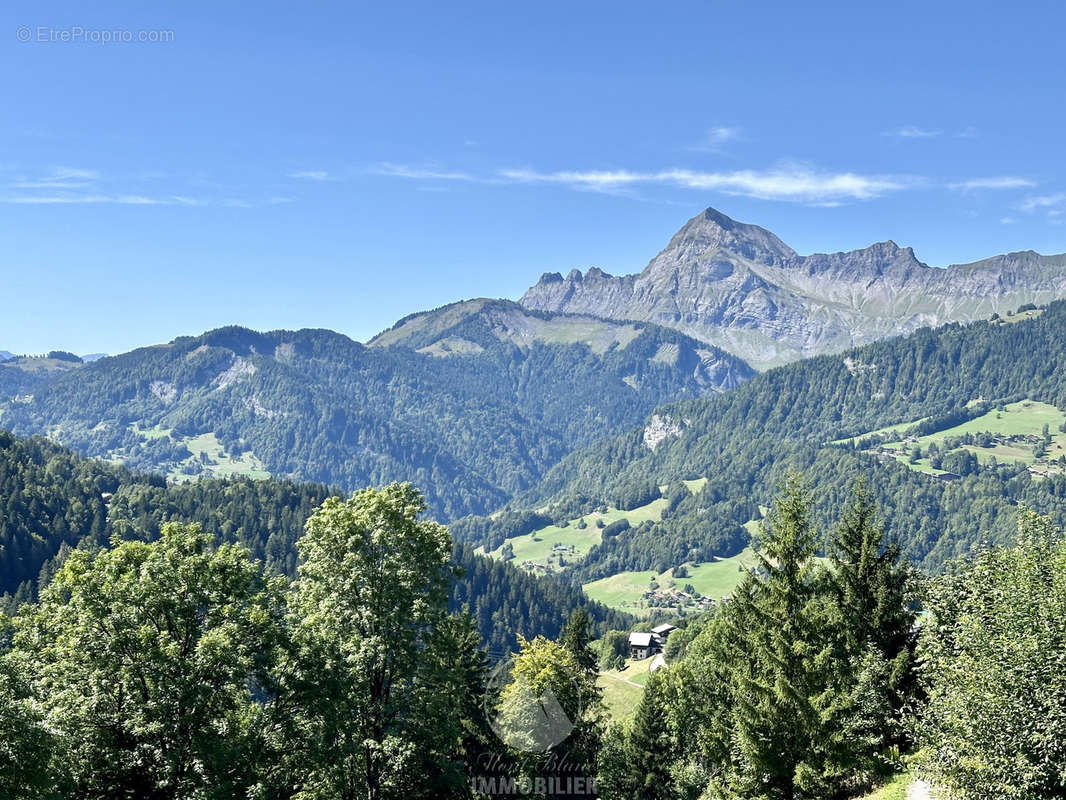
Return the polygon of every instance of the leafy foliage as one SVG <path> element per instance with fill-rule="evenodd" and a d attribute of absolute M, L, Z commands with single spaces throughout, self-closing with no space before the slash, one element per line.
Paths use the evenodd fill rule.
<path fill-rule="evenodd" d="M 935 581 L 927 601 L 930 613 L 922 629 L 920 649 L 922 680 L 929 697 L 917 722 L 923 765 L 935 781 L 963 800 L 993 798 L 1048 798 L 1061 796 L 1066 755 L 1066 602 L 1066 542 L 1048 519 L 1025 511 L 1019 521 L 1018 544 L 984 550 L 974 561 Z"/>
<path fill-rule="evenodd" d="M 282 622 L 280 585 L 266 580 L 240 547 L 224 545 L 210 552 L 210 537 L 196 529 L 167 524 L 157 545 L 130 541 L 97 553 L 75 550 L 35 606 L 29 606 L 16 619 L 14 661 L 21 666 L 44 708 L 48 727 L 58 733 L 54 768 L 73 796 L 104 798 L 130 794 L 148 798 L 201 795 L 226 798 L 252 783 L 267 711 L 253 702 L 253 691 L 265 691 L 271 682 L 266 670 Z"/>
<path fill-rule="evenodd" d="M 466 747 L 484 741 L 485 722 L 475 701 L 483 683 L 484 663 L 471 626 L 446 614 L 451 541 L 442 525 L 416 520 L 425 503 L 410 486 L 395 484 L 380 490 L 364 490 L 345 502 L 330 497 L 310 519 L 300 545 L 303 560 L 298 581 L 268 576 L 240 545 L 218 545 L 197 527 L 168 523 L 157 542 L 115 542 L 113 548 L 73 551 L 37 604 L 26 605 L 16 617 L 12 650 L 0 655 L 0 788 L 16 796 L 99 798 L 132 797 L 165 800 L 244 797 L 365 799 L 467 796 Z M 15 758 L 35 758 L 32 774 Z"/>
<path fill-rule="evenodd" d="M 313 510 L 334 493 L 322 485 L 238 478 L 169 485 L 157 476 L 138 475 L 120 467 L 82 458 L 42 438 L 23 439 L 0 431 L 0 553 L 0 609 L 12 610 L 36 598 L 37 587 L 47 585 L 74 547 L 91 548 L 108 545 L 113 538 L 155 541 L 168 522 L 195 523 L 219 542 L 241 545 L 273 574 L 296 575 L 297 557 L 295 544 Z M 550 576 L 535 577 L 477 554 L 468 545 L 456 544 L 452 562 L 461 569 L 451 586 L 451 609 L 469 608 L 486 645 L 498 657 L 517 647 L 517 634 L 557 637 L 571 610 L 586 605 L 600 630 L 627 625 L 628 617 L 586 600 L 579 589 Z"/>

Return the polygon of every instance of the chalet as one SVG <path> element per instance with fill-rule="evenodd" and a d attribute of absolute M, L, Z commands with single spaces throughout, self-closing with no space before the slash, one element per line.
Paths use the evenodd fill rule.
<path fill-rule="evenodd" d="M 659 653 L 653 659 L 648 671 L 652 674 L 667 666 L 664 654 Z"/>
<path fill-rule="evenodd" d="M 676 630 L 676 626 L 665 623 L 652 628 L 652 634 L 655 640 L 659 643 L 660 649 L 664 646 L 669 635 L 671 633 Z"/>
<path fill-rule="evenodd" d="M 630 654 L 632 659 L 639 660 L 645 659 L 657 652 L 658 644 L 651 632 L 632 632 L 629 637 Z"/>
<path fill-rule="evenodd" d="M 630 656 L 636 660 L 642 660 L 662 652 L 670 633 L 676 630 L 676 626 L 669 624 L 660 624 L 648 632 L 634 632 L 629 635 Z"/>

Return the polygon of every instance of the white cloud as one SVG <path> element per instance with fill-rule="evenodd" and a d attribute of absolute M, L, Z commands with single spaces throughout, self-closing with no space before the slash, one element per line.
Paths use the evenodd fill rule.
<path fill-rule="evenodd" d="M 1016 219 L 1009 216 L 1005 216 L 999 220 L 1001 224 L 1006 225 L 1011 225 L 1016 223 Z"/>
<path fill-rule="evenodd" d="M 10 184 L 10 188 L 34 190 L 66 190 L 87 188 L 99 178 L 99 173 L 93 170 L 65 167 L 56 167 L 43 174 L 33 177 L 19 177 Z"/>
<path fill-rule="evenodd" d="M 1023 211 L 1030 212 L 1049 209 L 1053 211 L 1058 207 L 1066 205 L 1066 193 L 1057 193 L 1055 194 L 1030 197 L 1025 199 L 1020 206 Z"/>
<path fill-rule="evenodd" d="M 86 188 L 92 185 L 87 181 L 68 181 L 33 179 L 19 179 L 11 183 L 11 188 L 33 190 L 37 189 L 60 190 L 66 190 Z"/>
<path fill-rule="evenodd" d="M 183 193 L 181 188 L 159 189 L 149 194 L 143 190 L 122 185 L 123 181 L 118 181 L 95 170 L 69 167 L 56 167 L 31 177 L 21 176 L 0 186 L 0 204 L 8 205 L 47 206 L 70 205 L 173 206 L 193 207 L 216 206 L 250 207 L 277 202 L 274 198 L 254 203 L 241 199 L 204 198 Z M 166 177 L 161 174 L 140 172 L 132 179 L 134 187 L 143 185 L 143 181 Z"/>
<path fill-rule="evenodd" d="M 82 180 L 96 180 L 101 176 L 97 171 L 93 170 L 65 167 L 58 167 L 53 169 L 50 175 L 44 179 L 47 180 L 63 181 L 75 179 Z"/>
<path fill-rule="evenodd" d="M 728 126 L 718 126 L 709 129 L 705 134 L 704 141 L 688 149 L 695 151 L 712 152 L 718 152 L 725 143 L 738 139 L 742 133 L 741 128 Z"/>
<path fill-rule="evenodd" d="M 930 138 L 942 135 L 942 131 L 931 129 L 924 129 L 914 125 L 906 125 L 892 131 L 886 132 L 885 135 L 903 138 Z"/>
<path fill-rule="evenodd" d="M 430 167 L 422 167 L 388 162 L 384 162 L 374 166 L 369 170 L 373 173 L 385 176 L 406 178 L 410 179 L 427 180 L 478 181 L 477 177 L 467 172 L 446 170 Z"/>
<path fill-rule="evenodd" d="M 289 178 L 301 180 L 309 180 L 319 182 L 323 182 L 335 180 L 337 179 L 328 172 L 324 170 L 302 170 L 288 173 Z"/>
<path fill-rule="evenodd" d="M 763 199 L 824 204 L 837 203 L 846 200 L 866 200 L 909 187 L 914 181 L 888 176 L 870 176 L 847 172 L 836 173 L 822 172 L 803 165 L 789 165 L 763 171 L 745 170 L 726 172 L 705 172 L 682 169 L 673 169 L 654 172 L 612 171 L 563 171 L 544 173 L 526 169 L 502 170 L 501 176 L 510 181 L 530 183 L 553 183 L 586 190 L 615 191 L 644 184 L 670 185 L 688 189 L 714 191 Z"/>
<path fill-rule="evenodd" d="M 62 194 L 45 194 L 0 196 L 0 202 L 7 204 L 28 205 L 100 204 L 137 205 L 169 205 L 176 204 L 189 205 L 188 198 L 156 198 L 139 195 L 74 194 L 70 193 Z"/>
<path fill-rule="evenodd" d="M 990 189 L 994 190 L 1005 189 L 1030 188 L 1036 185 L 1034 181 L 1024 178 L 1011 176 L 976 178 L 949 184 L 949 188 L 956 190 L 967 191 L 985 189 Z"/>

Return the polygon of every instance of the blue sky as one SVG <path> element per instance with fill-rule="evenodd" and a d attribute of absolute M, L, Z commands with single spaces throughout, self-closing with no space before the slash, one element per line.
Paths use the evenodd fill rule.
<path fill-rule="evenodd" d="M 150 2 L 88 4 L 15 1 L 0 11 L 0 293 L 0 348 L 20 352 L 65 349 L 116 352 L 235 322 L 260 329 L 328 326 L 363 341 L 407 313 L 472 296 L 517 296 L 543 272 L 599 266 L 615 274 L 639 271 L 684 221 L 707 206 L 771 229 L 800 252 L 845 250 L 892 238 L 935 266 L 1016 250 L 1066 252 L 1066 163 L 1062 156 L 1066 78 L 1061 39 L 1066 13 L 1061 3 L 761 3 L 508 3 L 344 4 Z"/>

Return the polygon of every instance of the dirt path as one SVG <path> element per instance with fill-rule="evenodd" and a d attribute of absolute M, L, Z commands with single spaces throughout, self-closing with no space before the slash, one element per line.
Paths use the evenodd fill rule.
<path fill-rule="evenodd" d="M 931 800 L 930 787 L 928 783 L 924 781 L 918 780 L 911 784 L 907 792 L 906 800 Z"/>
<path fill-rule="evenodd" d="M 643 690 L 645 687 L 642 685 L 633 681 L 614 675 L 607 673 L 600 673 L 602 676 L 610 678 L 630 685 Z"/>

